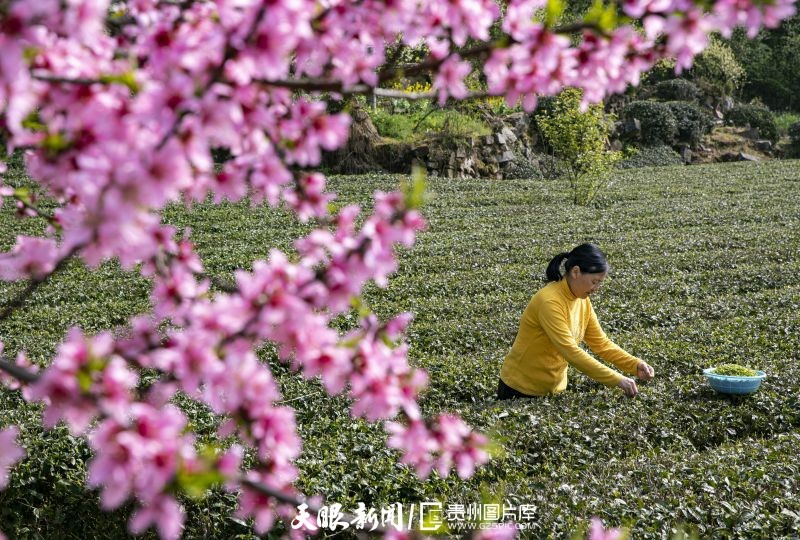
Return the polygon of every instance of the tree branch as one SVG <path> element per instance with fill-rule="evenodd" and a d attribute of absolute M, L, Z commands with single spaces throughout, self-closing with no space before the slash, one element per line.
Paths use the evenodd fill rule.
<path fill-rule="evenodd" d="M 13 311 L 22 306 L 29 297 L 43 284 L 52 276 L 63 269 L 68 261 L 85 245 L 79 244 L 71 249 L 66 255 L 61 258 L 50 272 L 41 277 L 31 279 L 29 283 L 25 289 L 7 304 L 3 308 L 0 312 L 0 322 L 9 317 Z"/>
<path fill-rule="evenodd" d="M 108 83 L 99 79 L 85 78 L 74 78 L 50 74 L 34 73 L 30 76 L 34 79 L 46 82 L 80 85 L 85 86 L 95 84 L 106 84 Z"/>
<path fill-rule="evenodd" d="M 28 384 L 36 382 L 40 376 L 38 373 L 31 371 L 19 366 L 12 362 L 4 358 L 0 357 L 0 371 L 4 371 L 18 380 Z"/>
<path fill-rule="evenodd" d="M 273 498 L 283 503 L 297 507 L 304 503 L 308 506 L 307 510 L 310 514 L 319 515 L 321 508 L 309 503 L 305 497 L 301 495 L 300 497 L 290 495 L 259 482 L 255 482 L 251 480 L 244 479 L 240 481 L 243 486 Z M 377 527 L 373 530 L 364 530 L 363 533 L 382 536 L 388 533 L 389 529 L 382 527 Z M 339 515 L 343 521 L 350 523 L 357 520 L 356 516 L 342 511 Z"/>

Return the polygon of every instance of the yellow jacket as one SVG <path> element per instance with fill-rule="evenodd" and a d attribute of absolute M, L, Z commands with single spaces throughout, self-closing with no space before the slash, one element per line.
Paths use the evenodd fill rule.
<path fill-rule="evenodd" d="M 579 299 L 572 294 L 566 279 L 562 278 L 559 282 L 550 282 L 533 296 L 521 318 L 519 331 L 511 349 L 504 361 L 499 377 L 510 387 L 527 395 L 546 395 L 563 391 L 567 384 L 567 368 L 569 364 L 593 379 L 607 386 L 616 386 L 623 376 L 599 362 L 578 346 L 580 342 L 584 341 L 597 356 L 630 374 L 635 374 L 639 359 L 627 353 L 608 338 L 600 326 L 589 298 Z"/>

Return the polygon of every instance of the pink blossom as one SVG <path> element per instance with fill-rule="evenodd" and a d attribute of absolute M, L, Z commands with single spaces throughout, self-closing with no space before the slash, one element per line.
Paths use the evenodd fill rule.
<path fill-rule="evenodd" d="M 607 529 L 609 530 L 604 529 L 602 521 L 598 517 L 593 517 L 588 535 L 588 540 L 619 540 L 622 536 L 622 531 L 617 528 Z"/>
<path fill-rule="evenodd" d="M 0 431 L 0 490 L 4 489 L 7 485 L 9 480 L 9 468 L 14 464 L 25 456 L 25 451 L 15 442 L 19 434 L 19 430 L 17 426 L 13 426 Z"/>
<path fill-rule="evenodd" d="M 151 526 L 157 526 L 160 538 L 166 540 L 175 540 L 181 537 L 185 515 L 179 504 L 172 496 L 161 496 L 143 507 L 136 509 L 130 519 L 129 526 L 130 533 L 137 535 L 141 534 Z"/>
<path fill-rule="evenodd" d="M 472 537 L 472 540 L 510 540 L 518 536 L 518 532 L 513 523 L 495 523 L 493 528 L 483 529 L 475 532 Z"/>
<path fill-rule="evenodd" d="M 411 421 L 408 426 L 395 422 L 386 422 L 385 427 L 390 436 L 387 442 L 388 446 L 403 451 L 401 462 L 412 466 L 420 478 L 427 478 L 434 466 L 433 454 L 440 448 L 423 422 L 419 420 Z"/>
<path fill-rule="evenodd" d="M 139 380 L 128 368 L 123 360 L 112 356 L 113 340 L 109 333 L 102 333 L 90 338 L 85 338 L 80 330 L 72 328 L 66 341 L 60 345 L 52 364 L 46 368 L 38 380 L 29 387 L 28 399 L 45 401 L 43 422 L 46 427 L 52 427 L 60 420 L 64 420 L 73 434 L 84 434 L 92 419 L 102 412 L 117 417 L 124 415 L 131 400 L 131 391 Z"/>
<path fill-rule="evenodd" d="M 468 95 L 468 90 L 465 83 L 466 78 L 472 70 L 471 65 L 467 62 L 460 59 L 459 55 L 454 54 L 442 63 L 433 85 L 433 89 L 438 92 L 438 102 L 439 106 L 444 106 L 448 96 L 458 99 L 462 99 Z"/>
<path fill-rule="evenodd" d="M 15 244 L 11 251 L 6 253 L 0 253 L 0 279 L 11 281 L 28 278 L 41 279 L 50 273 L 54 268 L 58 258 L 58 248 L 54 239 L 18 236 Z"/>
<path fill-rule="evenodd" d="M 385 287 L 398 264 L 395 247 L 411 247 L 426 221 L 399 193 L 375 193 L 374 211 L 357 227 L 358 208 L 350 205 L 331 217 L 325 176 L 303 168 L 318 166 L 324 153 L 344 146 L 351 122 L 347 113 L 332 114 L 314 92 L 294 92 L 309 83 L 336 93 L 366 93 L 392 74 L 381 70 L 390 44 L 425 45 L 437 101 L 466 97 L 471 64 L 452 51 L 472 39 L 486 42 L 494 24 L 509 36 L 504 45 L 491 44 L 480 68 L 491 93 L 531 111 L 540 95 L 554 95 L 569 85 L 583 89 L 583 106 L 625 89 L 661 57 L 676 56 L 680 71 L 706 46 L 709 33 L 744 26 L 751 36 L 762 26 L 773 27 L 796 11 L 793 1 L 718 0 L 708 10 L 685 0 L 624 0 L 622 11 L 643 23 L 644 33 L 626 24 L 602 34 L 587 31 L 574 42 L 534 18 L 545 0 L 511 0 L 499 25 L 500 8 L 493 0 L 415 2 L 410 0 L 344 2 L 303 0 L 250 1 L 182 2 L 130 0 L 124 4 L 132 21 L 112 36 L 103 27 L 109 0 L 13 0 L 4 7 L 0 43 L 0 115 L 7 132 L 7 152 L 25 146 L 27 174 L 58 204 L 54 217 L 60 228 L 59 239 L 20 237 L 9 252 L 0 254 L 0 279 L 42 279 L 71 251 L 91 267 L 112 259 L 152 280 L 153 317 L 132 319 L 127 337 L 115 339 L 107 332 L 89 338 L 74 328 L 38 381 L 23 388 L 25 398 L 43 400 L 47 427 L 63 419 L 75 434 L 98 421 L 89 438 L 94 454 L 89 466 L 89 485 L 100 488 L 103 507 L 112 509 L 133 498 L 138 508 L 129 525 L 134 534 L 155 526 L 163 538 L 179 537 L 184 517 L 175 498 L 176 478 L 216 468 L 240 494 L 239 516 L 254 518 L 258 532 L 268 532 L 277 516 L 291 517 L 293 510 L 239 481 L 243 450 L 235 447 L 218 458 L 198 458 L 185 416 L 168 402 L 179 389 L 224 417 L 220 435 L 237 435 L 258 456 L 254 468 L 243 474 L 250 480 L 293 495 L 301 444 L 292 409 L 279 405 L 280 393 L 268 365 L 260 362 L 255 352 L 267 342 L 277 347 L 278 358 L 306 377 L 319 377 L 327 393 L 350 392 L 353 415 L 389 421 L 402 411 L 407 423 L 387 422 L 388 444 L 422 477 L 434 470 L 445 477 L 453 467 L 463 479 L 488 459 L 485 439 L 452 414 L 424 421 L 417 398 L 427 383 L 426 372 L 411 368 L 402 335 L 409 321 L 405 315 L 382 323 L 374 316 L 362 317 L 357 328 L 343 337 L 332 327 L 333 318 L 349 312 L 369 282 Z M 285 203 L 302 222 L 317 217 L 321 225 L 295 244 L 297 257 L 274 250 L 249 271 L 237 270 L 233 290 L 214 295 L 192 243 L 161 223 L 163 208 L 174 202 L 240 200 L 248 196 L 254 205 Z M 147 367 L 161 376 L 140 401 L 132 393 L 139 380 L 130 366 Z M 217 168 L 210 151 L 222 146 L 233 158 Z M 89 79 L 75 84 L 45 78 Z M 11 196 L 10 187 L 0 186 L 0 197 Z M 32 368 L 22 354 L 16 363 Z"/>
<path fill-rule="evenodd" d="M 326 181 L 325 177 L 320 172 L 304 175 L 297 179 L 297 188 L 293 190 L 286 190 L 284 193 L 284 198 L 289 206 L 296 212 L 301 222 L 305 222 L 311 217 L 321 218 L 327 215 L 329 202 L 333 200 L 334 196 L 324 192 Z"/>
<path fill-rule="evenodd" d="M 189 467 L 195 459 L 192 438 L 182 434 L 187 418 L 175 407 L 170 404 L 158 409 L 144 403 L 134 403 L 130 409 L 130 422 L 121 423 L 113 419 L 103 420 L 89 437 L 90 444 L 95 453 L 89 465 L 89 486 L 102 488 L 101 499 L 104 508 L 111 509 L 116 508 L 132 495 L 137 497 L 147 506 L 160 500 L 161 494 L 176 474 L 180 464 Z"/>

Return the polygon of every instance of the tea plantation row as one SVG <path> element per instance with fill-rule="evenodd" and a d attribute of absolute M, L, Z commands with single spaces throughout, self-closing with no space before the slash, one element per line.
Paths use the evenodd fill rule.
<path fill-rule="evenodd" d="M 409 331 L 411 361 L 428 370 L 432 382 L 422 401 L 426 414 L 455 410 L 497 442 L 497 456 L 468 481 L 434 476 L 422 483 L 397 463 L 380 428 L 349 418 L 343 398 L 326 398 L 319 384 L 303 381 L 276 362 L 267 346 L 262 357 L 274 366 L 285 397 L 295 407 L 304 441 L 299 488 L 352 509 L 359 500 L 371 506 L 431 500 L 468 505 L 485 499 L 536 506 L 526 536 L 566 536 L 596 514 L 610 525 L 630 527 L 635 538 L 667 538 L 674 527 L 694 528 L 702 537 L 793 537 L 800 531 L 800 468 L 795 457 L 800 439 L 800 162 L 787 161 L 764 164 L 733 164 L 615 172 L 614 182 L 596 207 L 575 208 L 560 181 L 429 181 L 430 200 L 424 210 L 430 226 L 412 250 L 403 253 L 400 268 L 387 289 L 368 288 L 367 302 L 382 317 L 409 310 L 416 315 Z M 633 401 L 572 371 L 566 394 L 529 401 L 495 402 L 494 397 L 500 365 L 516 333 L 518 321 L 550 257 L 584 241 L 595 241 L 608 255 L 613 269 L 605 287 L 592 300 L 608 336 L 655 367 L 657 376 Z M 22 422 L 29 456 L 14 472 L 9 488 L 0 494 L 0 529 L 22 537 L 53 538 L 120 537 L 128 510 L 101 514 L 95 496 L 82 491 L 88 452 L 84 442 L 73 440 L 61 429 L 44 434 L 38 426 L 38 407 L 23 404 L 14 393 L 0 390 L 1 423 Z M 77 324 L 92 332 L 122 324 L 129 315 L 148 310 L 148 282 L 109 263 L 93 273 L 76 264 L 39 291 L 28 306 L 0 326 L 9 353 L 25 347 L 36 360 L 46 361 L 69 326 Z M 203 205 L 189 212 L 177 207 L 165 212 L 165 221 L 189 228 L 210 273 L 224 277 L 275 247 L 291 250 L 291 239 L 309 228 L 297 224 L 285 213 L 233 204 Z M 227 517 L 235 501 L 232 495 L 216 492 L 202 501 L 185 501 L 189 515 L 186 537 L 252 537 L 247 525 Z M 716 395 L 703 381 L 702 368 L 735 361 L 770 374 L 757 394 L 739 399 Z M 333 178 L 338 203 L 367 202 L 375 189 L 396 189 L 399 176 Z M 19 232 L 42 226 L 15 220 L 8 203 L 0 214 L 0 247 L 6 249 Z M 212 439 L 217 420 L 202 407 L 181 401 L 201 435 Z M 22 284 L 0 284 L 0 299 L 9 298 Z M 353 316 L 337 320 L 343 330 L 354 324 Z"/>

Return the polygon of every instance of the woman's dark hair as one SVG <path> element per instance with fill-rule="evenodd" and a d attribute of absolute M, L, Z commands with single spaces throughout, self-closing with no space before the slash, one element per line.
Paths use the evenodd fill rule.
<path fill-rule="evenodd" d="M 566 260 L 565 267 L 566 272 L 570 272 L 571 268 L 577 265 L 583 273 L 597 273 L 608 272 L 609 266 L 605 255 L 596 245 L 589 243 L 585 243 L 576 247 L 570 252 L 564 252 L 557 255 L 551 260 L 546 269 L 546 281 L 558 281 L 563 277 L 560 268 L 562 261 Z"/>

